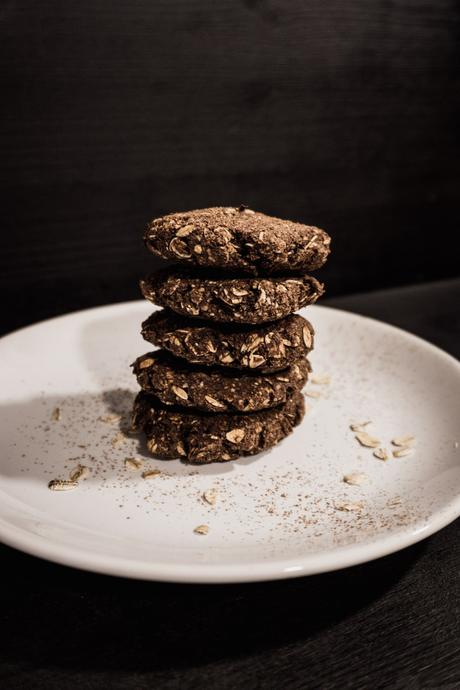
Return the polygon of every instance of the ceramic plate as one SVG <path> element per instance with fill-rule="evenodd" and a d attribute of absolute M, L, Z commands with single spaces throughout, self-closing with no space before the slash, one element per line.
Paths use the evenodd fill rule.
<path fill-rule="evenodd" d="M 293 577 L 341 568 L 382 556 L 420 540 L 445 526 L 460 514 L 460 462 L 459 437 L 460 363 L 435 347 L 401 330 L 354 314 L 317 306 L 306 310 L 317 332 L 315 350 L 311 357 L 315 379 L 306 386 L 308 413 L 296 431 L 272 451 L 236 462 L 198 467 L 177 462 L 149 459 L 141 438 L 123 433 L 137 387 L 128 364 L 150 347 L 139 337 L 140 323 L 152 310 L 146 302 L 131 302 L 71 314 L 18 331 L 0 340 L 0 428 L 2 443 L 0 478 L 0 537 L 6 544 L 53 561 L 98 572 L 138 578 L 190 582 L 237 582 Z M 49 491 L 49 480 L 66 478 L 80 463 L 91 470 L 72 492 Z M 349 425 L 366 422 L 365 430 L 388 453 L 387 461 L 374 456 L 375 449 L 360 445 Z M 392 440 L 408 436 L 416 439 L 407 454 L 399 453 Z M 143 469 L 126 469 L 124 460 L 130 457 L 143 459 Z M 203 500 L 203 493 L 212 488 L 219 491 L 214 506 Z M 142 470 L 157 468 L 162 473 L 150 480 L 142 479 Z M 195 534 L 195 526 L 208 525 L 208 535 Z M 343 478 L 349 475 L 361 484 L 348 484 Z"/>

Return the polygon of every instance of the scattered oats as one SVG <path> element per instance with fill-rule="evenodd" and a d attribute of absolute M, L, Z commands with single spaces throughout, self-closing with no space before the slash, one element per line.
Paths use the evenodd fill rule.
<path fill-rule="evenodd" d="M 209 527 L 206 525 L 198 525 L 194 530 L 193 529 L 194 533 L 201 535 L 207 535 L 209 531 Z"/>
<path fill-rule="evenodd" d="M 236 444 L 243 440 L 245 434 L 244 430 L 239 428 L 235 428 L 226 433 L 226 439 L 232 443 Z"/>
<path fill-rule="evenodd" d="M 361 472 L 349 473 L 351 474 L 344 475 L 343 480 L 346 483 L 350 485 L 361 485 L 367 482 L 367 475 Z"/>
<path fill-rule="evenodd" d="M 217 488 L 212 488 L 207 490 L 202 494 L 202 496 L 203 500 L 210 505 L 214 506 L 215 505 L 217 500 L 218 494 L 219 493 Z"/>
<path fill-rule="evenodd" d="M 130 470 L 132 471 L 136 471 L 138 470 L 142 467 L 144 463 L 142 459 L 133 457 L 127 457 L 124 462 L 125 466 L 125 468 Z"/>
<path fill-rule="evenodd" d="M 176 396 L 184 400 L 188 400 L 188 395 L 186 391 L 184 389 L 177 386 L 173 385 L 172 390 Z"/>
<path fill-rule="evenodd" d="M 53 491 L 67 491 L 72 490 L 78 487 L 78 482 L 76 481 L 54 479 L 56 480 L 51 480 L 48 484 L 48 488 Z"/>
<path fill-rule="evenodd" d="M 321 397 L 321 393 L 318 391 L 311 389 L 307 389 L 304 394 L 308 397 L 317 399 L 317 398 Z"/>
<path fill-rule="evenodd" d="M 232 363 L 234 358 L 229 354 L 225 354 L 225 355 L 220 357 L 220 361 L 224 363 Z"/>
<path fill-rule="evenodd" d="M 214 407 L 221 408 L 225 408 L 226 406 L 225 404 L 209 395 L 205 395 L 205 399 L 208 403 Z"/>
<path fill-rule="evenodd" d="M 143 472 L 141 476 L 145 480 L 153 479 L 161 474 L 161 471 L 157 469 L 151 469 L 153 470 L 148 470 Z"/>
<path fill-rule="evenodd" d="M 393 451 L 393 456 L 397 458 L 404 457 L 409 455 L 413 453 L 413 448 L 409 447 L 402 447 L 398 449 Z"/>
<path fill-rule="evenodd" d="M 81 479 L 85 479 L 89 476 L 90 472 L 90 468 L 86 466 L 80 464 L 70 473 L 69 478 L 71 482 L 77 482 Z"/>
<path fill-rule="evenodd" d="M 194 253 L 199 254 L 203 253 L 202 252 L 202 248 L 201 245 L 197 244 L 198 245 L 195 245 L 193 249 Z"/>
<path fill-rule="evenodd" d="M 114 448 L 124 442 L 126 441 L 125 436 L 123 433 L 119 432 L 112 439 L 111 444 Z"/>
<path fill-rule="evenodd" d="M 388 454 L 385 448 L 377 448 L 373 453 L 374 457 L 384 461 L 388 460 Z"/>
<path fill-rule="evenodd" d="M 232 287 L 232 292 L 237 296 L 245 296 L 249 294 L 248 291 L 234 287 Z"/>
<path fill-rule="evenodd" d="M 362 446 L 372 448 L 377 448 L 380 444 L 379 440 L 371 436 L 365 432 L 356 433 L 355 437 Z"/>
<path fill-rule="evenodd" d="M 330 384 L 331 379 L 329 375 L 324 375 L 322 376 L 315 376 L 310 379 L 311 383 L 318 385 L 326 385 Z"/>
<path fill-rule="evenodd" d="M 359 423 L 354 423 L 350 425 L 350 429 L 354 432 L 359 432 L 363 430 L 363 428 L 372 423 L 370 422 L 372 421 L 365 421 L 367 422 Z"/>
<path fill-rule="evenodd" d="M 216 353 L 217 351 L 217 349 L 211 341 L 208 341 L 207 343 L 207 347 L 208 351 L 212 353 Z"/>
<path fill-rule="evenodd" d="M 109 415 L 101 416 L 97 420 L 104 423 L 108 423 L 110 424 L 115 423 L 121 420 L 121 415 L 119 414 L 107 414 Z"/>
<path fill-rule="evenodd" d="M 146 358 L 140 362 L 139 367 L 141 369 L 149 368 L 151 366 L 155 363 L 155 360 L 152 358 Z"/>
<path fill-rule="evenodd" d="M 59 407 L 56 407 L 53 411 L 51 415 L 51 419 L 54 421 L 60 421 L 61 417 L 61 411 Z"/>
<path fill-rule="evenodd" d="M 361 503 L 360 503 L 339 502 L 335 504 L 335 508 L 340 511 L 351 512 L 361 512 L 364 508 L 363 504 Z"/>
<path fill-rule="evenodd" d="M 403 437 L 399 437 L 392 439 L 391 443 L 396 446 L 405 447 L 411 447 L 415 445 L 416 440 L 414 436 L 407 436 Z"/>

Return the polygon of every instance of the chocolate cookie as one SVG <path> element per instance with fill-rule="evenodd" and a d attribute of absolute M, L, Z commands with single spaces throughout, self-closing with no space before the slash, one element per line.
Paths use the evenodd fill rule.
<path fill-rule="evenodd" d="M 177 405 L 217 413 L 228 411 L 235 412 L 251 412 L 272 407 L 284 403 L 293 392 L 301 389 L 307 380 L 310 366 L 306 358 L 301 358 L 282 371 L 266 374 L 249 373 L 217 367 L 206 367 L 190 364 L 173 356 L 165 350 L 159 350 L 141 356 L 133 363 L 133 370 L 142 389 L 153 394 L 166 405 Z"/>
<path fill-rule="evenodd" d="M 243 207 L 237 208 L 211 208 L 167 215 L 152 221 L 149 225 L 145 235 L 146 247 L 156 255 L 166 259 L 198 266 L 220 268 L 252 274 L 316 270 L 324 264 L 330 251 L 330 238 L 326 232 L 316 227 L 268 216 Z"/>
<path fill-rule="evenodd" d="M 144 431 L 147 437 L 147 447 L 154 456 L 167 459 L 180 458 L 196 464 L 204 464 L 212 462 L 225 462 L 243 456 L 256 454 L 273 446 L 289 434 L 295 425 L 299 424 L 304 416 L 305 408 L 302 394 L 296 393 L 283 405 L 267 410 L 250 414 L 207 414 L 176 408 L 166 407 L 151 394 L 140 392 L 135 400 L 133 414 L 133 427 Z"/>
<path fill-rule="evenodd" d="M 151 275 L 140 283 L 142 294 L 148 300 L 160 306 L 167 307 L 180 314 L 215 321 L 258 324 L 279 319 L 288 315 L 307 305 L 315 302 L 324 293 L 324 287 L 319 281 L 309 275 L 262 278 L 209 276 L 179 269 L 163 270 Z"/>
<path fill-rule="evenodd" d="M 153 313 L 142 325 L 142 334 L 145 340 L 157 346 L 165 348 L 177 356 L 193 363 L 209 365 L 217 365 L 240 369 L 250 368 L 265 373 L 284 369 L 301 356 L 306 356 L 313 348 L 314 331 L 312 325 L 300 315 L 293 314 L 278 321 L 258 326 L 221 324 L 217 326 L 211 322 L 202 322 L 177 315 L 169 310 L 161 310 Z"/>

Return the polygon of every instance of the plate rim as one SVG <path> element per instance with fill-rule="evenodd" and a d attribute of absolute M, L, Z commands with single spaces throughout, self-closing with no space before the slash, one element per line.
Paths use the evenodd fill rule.
<path fill-rule="evenodd" d="M 146 561 L 99 554 L 76 546 L 67 547 L 30 532 L 0 518 L 0 542 L 28 554 L 56 563 L 95 573 L 137 579 L 181 583 L 208 584 L 252 582 L 285 579 L 335 571 L 377 559 L 399 551 L 425 539 L 451 523 L 460 516 L 460 493 L 433 513 L 430 517 L 416 521 L 408 528 L 379 537 L 376 541 L 334 548 L 327 552 L 317 552 L 295 558 L 283 558 L 239 564 L 170 564 L 159 561 Z M 327 310 L 370 322 L 376 327 L 395 332 L 398 336 L 429 350 L 460 372 L 460 361 L 434 344 L 406 330 L 380 320 L 351 311 L 325 305 L 312 305 L 309 310 Z M 93 313 L 137 307 L 146 303 L 142 300 L 128 300 L 79 310 L 42 320 L 15 330 L 0 338 L 0 347 L 7 340 L 35 328 Z"/>

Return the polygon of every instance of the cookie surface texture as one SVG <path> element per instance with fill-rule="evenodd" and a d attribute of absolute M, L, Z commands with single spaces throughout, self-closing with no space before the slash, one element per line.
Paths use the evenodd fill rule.
<path fill-rule="evenodd" d="M 330 237 L 323 229 L 269 216 L 244 207 L 216 207 L 166 215 L 150 222 L 144 237 L 147 248 L 156 255 L 165 259 L 197 266 L 219 268 L 253 274 L 271 274 L 284 271 L 307 271 L 319 269 L 325 262 L 330 251 Z"/>
<path fill-rule="evenodd" d="M 182 315 L 220 322 L 259 324 L 280 319 L 316 301 L 324 293 L 324 286 L 312 276 L 275 276 L 266 278 L 232 277 L 217 277 L 179 269 L 163 269 L 152 274 L 140 282 L 141 291 L 145 298 L 158 306 L 167 307 Z"/>
<path fill-rule="evenodd" d="M 307 380 L 310 367 L 307 359 L 301 358 L 294 362 L 286 369 L 277 372 L 265 374 L 226 369 L 219 367 L 208 367 L 190 364 L 173 356 L 165 350 L 160 350 L 140 356 L 133 364 L 133 370 L 142 389 L 153 394 L 164 404 L 192 408 L 213 413 L 232 412 L 252 412 L 273 407 L 284 403 L 295 392 L 301 389 Z"/>
<path fill-rule="evenodd" d="M 195 364 L 216 365 L 232 368 L 256 370 L 265 373 L 284 369 L 301 356 L 306 356 L 314 347 L 314 329 L 308 321 L 299 315 L 294 314 L 277 321 L 258 326 L 221 324 L 217 325 L 211 322 L 203 322 L 179 316 L 169 310 L 162 310 L 153 313 L 142 325 L 142 334 L 145 340 L 159 347 L 166 349 L 176 356 Z"/>
<path fill-rule="evenodd" d="M 208 414 L 164 406 L 155 396 L 141 391 L 135 399 L 133 413 L 133 426 L 146 434 L 148 451 L 155 457 L 166 459 L 180 458 L 194 464 L 205 464 L 213 462 L 227 462 L 245 456 L 256 454 L 273 446 L 290 434 L 294 427 L 301 422 L 305 412 L 304 400 L 302 393 L 296 393 L 283 405 L 267 410 L 250 414 Z"/>

